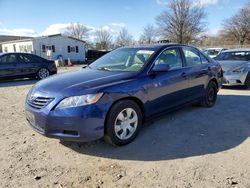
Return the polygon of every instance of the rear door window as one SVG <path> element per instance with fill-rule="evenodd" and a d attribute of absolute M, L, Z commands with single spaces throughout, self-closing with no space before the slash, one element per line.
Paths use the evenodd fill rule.
<path fill-rule="evenodd" d="M 34 55 L 30 55 L 33 61 L 33 62 L 38 63 L 42 63 L 46 61 L 46 60 L 38 56 Z"/>
<path fill-rule="evenodd" d="M 199 52 L 202 63 L 203 64 L 209 63 L 208 59 L 201 53 L 200 54 Z"/>
<path fill-rule="evenodd" d="M 19 54 L 20 62 L 23 63 L 31 63 L 32 61 L 32 59 L 30 55 L 26 54 Z"/>
<path fill-rule="evenodd" d="M 188 47 L 183 47 L 183 51 L 186 61 L 187 66 L 192 66 L 201 65 L 202 63 L 202 59 L 201 61 L 200 55 L 198 51 L 192 48 Z"/>

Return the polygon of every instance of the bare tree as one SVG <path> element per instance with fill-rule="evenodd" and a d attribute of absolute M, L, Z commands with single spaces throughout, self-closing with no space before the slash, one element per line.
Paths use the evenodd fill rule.
<path fill-rule="evenodd" d="M 84 25 L 79 23 L 71 23 L 67 28 L 66 34 L 77 39 L 83 40 L 87 40 L 88 36 L 88 33 L 91 29 Z"/>
<path fill-rule="evenodd" d="M 244 17 L 246 17 L 246 13 L 244 9 L 242 9 L 239 13 L 224 21 L 223 26 L 224 24 L 224 27 L 223 34 L 226 39 L 235 39 L 239 42 L 237 43 L 242 46 L 247 38 L 248 38 L 250 32 L 246 22 L 245 21 Z"/>
<path fill-rule="evenodd" d="M 149 25 L 145 25 L 147 26 L 143 28 L 143 32 L 140 38 L 140 41 L 143 43 L 147 43 L 149 44 L 155 42 L 155 38 L 156 34 L 155 33 L 155 29 L 153 25 L 147 24 Z"/>
<path fill-rule="evenodd" d="M 223 34 L 226 39 L 234 38 L 235 39 L 239 42 L 237 43 L 242 46 L 247 39 L 249 40 L 250 38 L 250 3 L 249 3 L 236 14 L 224 21 L 223 26 L 224 24 Z"/>
<path fill-rule="evenodd" d="M 133 41 L 132 36 L 132 34 L 131 36 L 126 28 L 122 28 L 119 33 L 117 37 L 116 42 L 118 44 L 116 44 L 118 47 L 127 46 L 131 45 Z"/>
<path fill-rule="evenodd" d="M 112 43 L 112 37 L 111 33 L 107 30 L 103 28 L 99 29 L 96 32 L 96 48 L 100 50 L 108 50 L 110 47 Z"/>
<path fill-rule="evenodd" d="M 159 34 L 164 37 L 171 40 L 171 41 L 181 43 L 188 43 L 194 39 L 202 32 L 205 31 L 205 27 L 206 25 L 204 21 L 206 17 L 204 10 L 201 6 L 196 6 L 192 4 L 190 0 L 170 0 L 167 5 L 168 9 L 161 13 L 161 15 L 156 18 L 157 23 L 159 27 Z"/>
<path fill-rule="evenodd" d="M 246 6 L 246 13 L 247 11 L 246 15 L 245 20 L 247 24 L 248 32 L 249 30 L 247 37 L 248 42 L 250 42 L 250 1 Z"/>

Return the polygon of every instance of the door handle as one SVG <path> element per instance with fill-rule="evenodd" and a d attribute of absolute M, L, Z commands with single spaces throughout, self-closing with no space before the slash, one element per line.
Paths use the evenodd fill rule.
<path fill-rule="evenodd" d="M 186 72 L 184 72 L 180 75 L 184 78 L 187 78 L 187 76 Z"/>

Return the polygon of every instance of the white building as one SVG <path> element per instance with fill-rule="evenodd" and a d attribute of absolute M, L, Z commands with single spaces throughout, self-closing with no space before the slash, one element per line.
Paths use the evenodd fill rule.
<path fill-rule="evenodd" d="M 23 52 L 32 53 L 40 56 L 47 59 L 51 59 L 55 60 L 60 58 L 61 57 L 65 60 L 69 58 L 73 61 L 85 61 L 86 44 L 84 41 L 76 39 L 72 37 L 65 36 L 60 34 L 56 34 L 58 35 L 52 35 L 27 39 L 11 41 L 9 41 L 1 43 L 3 52 Z"/>

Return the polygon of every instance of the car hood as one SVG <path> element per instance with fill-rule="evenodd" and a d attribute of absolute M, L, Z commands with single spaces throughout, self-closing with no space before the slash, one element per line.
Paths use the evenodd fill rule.
<path fill-rule="evenodd" d="M 218 61 L 222 67 L 222 70 L 226 72 L 231 70 L 235 68 L 243 65 L 248 63 L 248 61 Z"/>
<path fill-rule="evenodd" d="M 116 84 L 124 82 L 131 78 L 135 74 L 130 72 L 119 72 L 100 70 L 95 70 L 88 68 L 77 71 L 70 72 L 52 76 L 46 79 L 40 81 L 33 87 L 33 91 L 37 90 L 49 96 L 52 95 L 72 96 L 73 95 L 85 94 L 91 92 L 96 92 L 92 90 L 97 90 L 106 86 L 110 86 Z"/>

